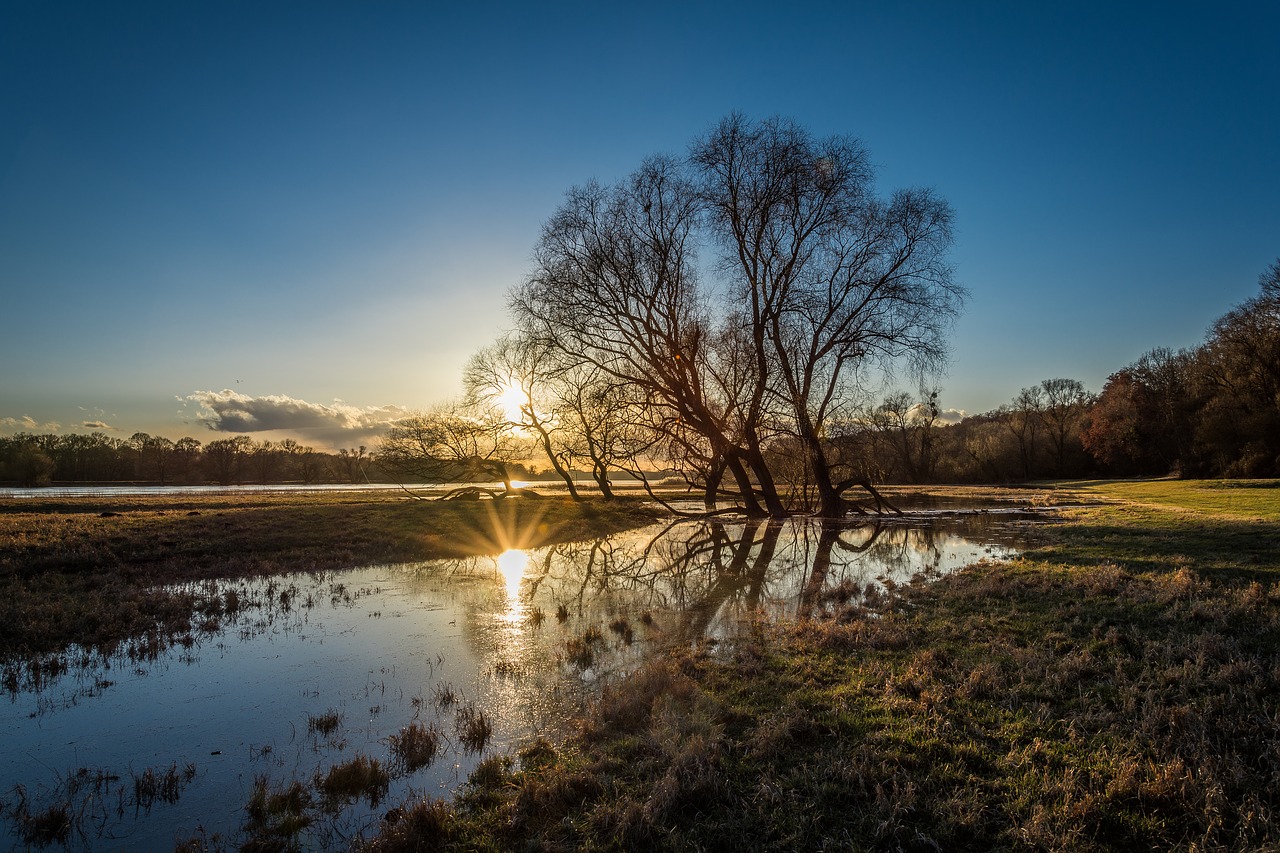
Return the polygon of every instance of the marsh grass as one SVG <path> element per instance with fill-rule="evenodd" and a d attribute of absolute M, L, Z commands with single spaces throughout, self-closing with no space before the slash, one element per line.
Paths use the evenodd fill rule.
<path fill-rule="evenodd" d="M 342 723 L 344 714 L 334 709 L 330 709 L 325 712 L 317 715 L 308 715 L 307 726 L 309 734 L 317 734 L 327 738 L 336 732 Z"/>
<path fill-rule="evenodd" d="M 461 745 L 469 752 L 477 753 L 483 751 L 493 733 L 492 721 L 486 713 L 472 704 L 458 706 L 455 719 L 455 732 Z"/>
<path fill-rule="evenodd" d="M 634 632 L 629 620 L 624 616 L 619 616 L 610 621 L 609 626 L 610 630 L 618 635 L 619 639 L 626 645 L 631 645 L 634 640 Z"/>
<path fill-rule="evenodd" d="M 1280 553 L 1280 525 L 1265 518 L 1271 487 L 1227 513 L 1185 487 L 1160 486 L 1171 501 L 1185 488 L 1186 504 L 1165 508 L 1151 500 L 1069 511 L 1069 521 L 1049 529 L 1038 548 L 1007 564 L 983 564 L 930 584 L 883 591 L 873 610 L 852 587 L 821 619 L 749 626 L 736 641 L 712 651 L 676 650 L 604 689 L 571 742 L 558 750 L 546 745 L 526 766 L 486 768 L 445 813 L 433 805 L 429 836 L 437 849 L 820 849 L 987 850 L 1275 849 L 1280 846 Z"/>
<path fill-rule="evenodd" d="M 245 840 L 240 849 L 244 851 L 297 850 L 297 836 L 315 821 L 309 810 L 312 804 L 312 796 L 306 785 L 296 779 L 281 788 L 273 789 L 267 776 L 257 776 L 254 780 L 251 795 L 245 807 L 246 821 L 242 828 Z"/>
<path fill-rule="evenodd" d="M 132 807 L 135 813 L 151 810 L 156 803 L 174 804 L 197 775 L 197 767 L 190 763 L 180 766 L 176 763 L 162 770 L 148 767 L 140 773 L 131 773 L 131 784 L 122 783 L 121 776 L 106 769 L 82 767 L 58 776 L 54 785 L 30 791 L 23 785 L 15 785 L 0 803 L 0 817 L 12 824 L 25 844 L 40 847 L 71 844 L 73 838 L 86 845 L 96 838 L 100 838 L 103 827 Z"/>
<path fill-rule="evenodd" d="M 157 801 L 170 804 L 177 803 L 184 788 L 195 778 L 197 771 L 195 764 L 187 763 L 181 769 L 176 762 L 160 773 L 149 767 L 139 774 L 133 776 L 135 809 L 150 810 Z"/>
<path fill-rule="evenodd" d="M 393 761 L 400 772 L 411 773 L 429 765 L 434 759 L 440 748 L 441 734 L 433 725 L 424 725 L 415 721 L 402 728 L 400 732 L 389 736 L 389 748 Z"/>
<path fill-rule="evenodd" d="M 316 776 L 315 787 L 321 793 L 328 809 L 335 810 L 362 799 L 372 807 L 377 807 L 386 794 L 390 783 L 390 775 L 379 760 L 359 754 L 347 761 L 331 766 L 327 772 Z"/>
<path fill-rule="evenodd" d="M 604 638 L 599 626 L 591 625 L 583 631 L 581 635 L 569 639 L 565 645 L 565 659 L 580 670 L 587 670 L 594 664 L 597 653 L 603 649 Z"/>

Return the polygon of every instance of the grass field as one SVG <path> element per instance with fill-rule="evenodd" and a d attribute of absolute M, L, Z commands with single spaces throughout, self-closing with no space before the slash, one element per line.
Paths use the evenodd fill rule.
<path fill-rule="evenodd" d="M 1141 481 L 1123 481 L 1077 482 L 1064 485 L 1082 493 L 1133 504 L 1192 512 L 1202 516 L 1213 516 L 1232 519 L 1280 522 L 1280 480 L 1145 480 Z"/>
<path fill-rule="evenodd" d="M 832 621 L 755 627 L 749 638 L 729 648 L 691 650 L 651 664 L 605 693 L 569 745 L 534 744 L 515 757 L 489 759 L 454 805 L 428 801 L 394 811 L 369 850 L 772 849 L 1033 850 L 1276 849 L 1280 843 L 1280 536 L 1273 484 L 1152 483 L 1069 484 L 1081 496 L 1108 499 L 1105 505 L 1070 511 L 1068 521 L 1048 528 L 1041 546 L 1010 563 L 984 565 L 908 591 L 877 616 L 850 607 Z"/>

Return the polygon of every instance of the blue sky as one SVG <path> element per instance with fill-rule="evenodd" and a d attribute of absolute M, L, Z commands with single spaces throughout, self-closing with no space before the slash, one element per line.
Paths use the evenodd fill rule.
<path fill-rule="evenodd" d="M 343 445 L 362 444 L 385 413 L 426 406 L 459 392 L 462 363 L 506 327 L 505 292 L 524 275 L 539 229 L 572 184 L 621 178 L 650 153 L 682 151 L 729 111 L 793 117 L 818 135 L 854 134 L 870 148 L 883 189 L 930 185 L 957 210 L 955 265 L 971 296 L 955 330 L 949 371 L 940 381 L 944 407 L 984 412 L 1045 377 L 1068 376 L 1097 391 L 1107 375 L 1154 347 L 1196 345 L 1213 319 L 1256 292 L 1257 277 L 1280 253 L 1280 3 L 1247 3 L 561 4 L 13 2 L 0 9 L 0 285 L 4 298 L 0 430 L 145 432 L 218 438 L 209 425 L 240 429 L 246 412 L 279 429 L 257 435 Z"/>

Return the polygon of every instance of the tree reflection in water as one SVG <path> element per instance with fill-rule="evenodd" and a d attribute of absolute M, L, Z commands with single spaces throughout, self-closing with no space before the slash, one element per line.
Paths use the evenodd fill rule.
<path fill-rule="evenodd" d="M 592 542 L 557 545 L 534 553 L 524 592 L 525 602 L 552 610 L 562 605 L 583 618 L 601 620 L 617 614 L 662 613 L 667 640 L 687 642 L 730 635 L 744 619 L 759 614 L 772 619 L 815 617 L 845 603 L 861 604 L 907 583 L 932 579 L 988 556 L 1003 557 L 1012 554 L 1016 543 L 1010 531 L 984 529 L 973 520 L 913 524 L 797 519 L 777 521 L 710 518 L 682 521 L 664 527 Z"/>

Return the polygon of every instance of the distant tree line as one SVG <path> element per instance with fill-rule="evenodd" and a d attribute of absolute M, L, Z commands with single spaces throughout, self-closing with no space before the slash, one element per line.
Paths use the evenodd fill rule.
<path fill-rule="evenodd" d="M 139 432 L 124 440 L 98 432 L 88 434 L 20 434 L 0 438 L 0 481 L 29 486 L 68 483 L 134 482 L 161 485 L 219 484 L 226 485 L 295 483 L 303 484 L 381 482 L 387 478 L 364 446 L 327 453 L 291 440 L 257 442 L 245 434 L 203 443 L 189 436 L 174 440 Z"/>
<path fill-rule="evenodd" d="M 1214 322 L 1201 346 L 1178 351 L 1158 347 L 1110 376 L 1099 394 L 1090 394 L 1077 380 L 1051 379 L 1021 390 L 1008 404 L 952 425 L 940 425 L 936 391 L 919 395 L 894 394 L 863 415 L 846 440 L 861 441 L 877 477 L 894 482 L 1002 482 L 1054 477 L 1111 476 L 1280 477 L 1280 263 L 1279 259 L 1259 277 L 1260 292 Z"/>

